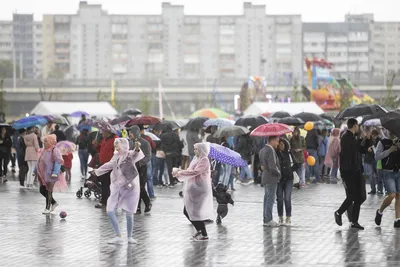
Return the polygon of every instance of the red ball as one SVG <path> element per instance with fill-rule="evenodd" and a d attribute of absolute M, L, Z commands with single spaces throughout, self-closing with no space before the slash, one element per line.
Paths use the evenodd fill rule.
<path fill-rule="evenodd" d="M 59 215 L 61 218 L 65 218 L 67 215 L 68 214 L 64 211 L 61 211 Z"/>

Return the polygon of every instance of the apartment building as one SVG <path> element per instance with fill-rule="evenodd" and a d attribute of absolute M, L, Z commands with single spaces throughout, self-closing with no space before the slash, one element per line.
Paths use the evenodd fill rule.
<path fill-rule="evenodd" d="M 0 21 L 0 60 L 8 61 L 12 61 L 13 57 L 12 52 L 12 46 L 13 44 L 12 39 L 13 39 L 12 35 L 13 31 L 13 27 L 12 22 L 8 21 Z"/>

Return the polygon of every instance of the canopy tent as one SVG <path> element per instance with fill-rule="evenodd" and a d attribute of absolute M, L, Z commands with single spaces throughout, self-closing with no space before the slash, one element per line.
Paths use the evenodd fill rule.
<path fill-rule="evenodd" d="M 102 117 L 113 116 L 117 115 L 119 113 L 107 102 L 54 102 L 40 101 L 36 106 L 31 112 L 31 114 L 40 115 L 56 115 L 69 114 L 75 111 L 79 110 L 84 111 L 88 113 L 92 116 Z"/>
<path fill-rule="evenodd" d="M 275 102 L 271 103 L 267 102 L 253 102 L 244 112 L 244 116 L 255 115 L 261 115 L 266 116 L 275 112 L 281 111 L 285 111 L 292 115 L 302 112 L 308 112 L 316 114 L 321 114 L 325 112 L 314 102 L 307 102 L 285 103 Z"/>

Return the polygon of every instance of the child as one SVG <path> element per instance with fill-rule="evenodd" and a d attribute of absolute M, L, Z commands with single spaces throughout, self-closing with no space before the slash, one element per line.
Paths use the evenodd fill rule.
<path fill-rule="evenodd" d="M 65 169 L 65 177 L 67 182 L 71 182 L 71 173 L 72 163 L 73 155 L 71 152 L 67 154 L 62 156 L 64 161 L 64 165 L 63 165 Z"/>
<path fill-rule="evenodd" d="M 228 212 L 228 208 L 227 204 L 231 204 L 234 205 L 234 201 L 233 201 L 231 196 L 227 191 L 227 187 L 221 184 L 220 184 L 215 188 L 213 188 L 213 195 L 216 199 L 218 204 L 217 213 L 217 217 L 216 221 L 217 225 L 222 223 L 222 219 L 226 216 Z"/>

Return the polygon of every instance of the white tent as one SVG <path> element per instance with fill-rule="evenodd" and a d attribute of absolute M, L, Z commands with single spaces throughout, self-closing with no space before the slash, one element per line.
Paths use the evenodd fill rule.
<path fill-rule="evenodd" d="M 55 115 L 70 114 L 76 111 L 82 111 L 87 112 L 91 116 L 103 117 L 114 116 L 118 114 L 116 110 L 112 107 L 110 103 L 106 102 L 54 102 L 40 101 L 36 106 L 31 112 L 31 114 L 40 115 Z"/>
<path fill-rule="evenodd" d="M 273 103 L 265 102 L 253 102 L 244 112 L 244 116 L 253 115 L 270 114 L 279 111 L 283 111 L 288 112 L 291 116 L 301 112 L 308 112 L 316 114 L 321 114 L 325 112 L 314 102 L 301 102 L 289 103 L 271 102 Z"/>

